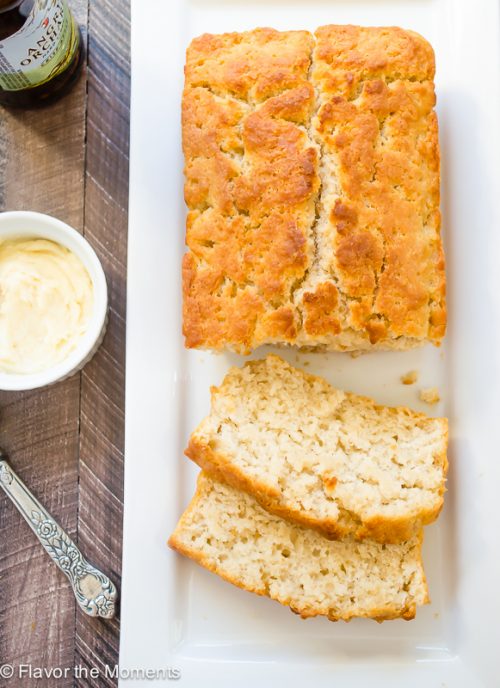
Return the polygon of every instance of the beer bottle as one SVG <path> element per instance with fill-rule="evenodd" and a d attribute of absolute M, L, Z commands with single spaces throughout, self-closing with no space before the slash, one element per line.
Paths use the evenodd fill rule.
<path fill-rule="evenodd" d="M 24 107 L 36 106 L 53 100 L 63 94 L 77 78 L 83 61 L 84 49 L 80 30 L 73 16 L 66 0 L 0 0 L 0 104 Z"/>

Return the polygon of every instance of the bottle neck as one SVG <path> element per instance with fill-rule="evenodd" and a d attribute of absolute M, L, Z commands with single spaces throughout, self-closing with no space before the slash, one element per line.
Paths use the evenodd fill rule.
<path fill-rule="evenodd" d="M 22 4 L 23 0 L 0 0 L 0 14 L 4 13 L 17 7 Z"/>

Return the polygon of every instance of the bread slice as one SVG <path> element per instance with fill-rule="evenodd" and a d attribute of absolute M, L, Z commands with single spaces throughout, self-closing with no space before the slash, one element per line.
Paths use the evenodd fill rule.
<path fill-rule="evenodd" d="M 421 533 L 409 541 L 394 545 L 384 545 L 370 541 L 358 542 L 352 539 L 341 541 L 328 540 L 315 531 L 293 524 L 267 512 L 250 496 L 203 473 L 199 477 L 196 493 L 169 541 L 170 546 L 240 588 L 274 599 L 304 617 L 323 615 L 332 620 L 348 620 L 354 617 L 369 617 L 380 621 L 397 618 L 411 619 L 415 616 L 416 606 L 429 602 L 426 582 L 421 560 Z"/>
<path fill-rule="evenodd" d="M 232 367 L 219 388 L 212 388 L 212 411 L 191 436 L 186 455 L 215 476 L 255 496 L 266 509 L 283 517 L 320 530 L 329 537 L 340 538 L 352 535 L 358 539 L 369 538 L 382 542 L 399 542 L 409 539 L 424 525 L 436 519 L 442 506 L 447 466 L 447 419 L 431 418 L 404 408 L 391 408 L 377 405 L 370 399 L 335 389 L 323 379 L 302 372 L 275 355 L 269 355 L 266 359 L 248 362 L 242 369 Z"/>

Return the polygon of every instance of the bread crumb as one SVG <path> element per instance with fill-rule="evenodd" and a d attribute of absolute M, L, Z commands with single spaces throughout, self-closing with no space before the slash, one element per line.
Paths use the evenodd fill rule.
<path fill-rule="evenodd" d="M 435 387 L 430 388 L 420 389 L 419 395 L 420 399 L 424 402 L 431 405 L 438 403 L 440 400 L 439 390 Z"/>
<path fill-rule="evenodd" d="M 361 357 L 362 351 L 360 350 L 354 350 L 356 351 L 351 351 L 350 354 L 351 358 L 353 358 L 354 359 L 359 357 L 360 355 Z"/>
<path fill-rule="evenodd" d="M 412 370 L 401 376 L 400 380 L 401 380 L 402 384 L 407 385 L 411 385 L 415 383 L 418 379 L 418 372 L 414 370 Z"/>

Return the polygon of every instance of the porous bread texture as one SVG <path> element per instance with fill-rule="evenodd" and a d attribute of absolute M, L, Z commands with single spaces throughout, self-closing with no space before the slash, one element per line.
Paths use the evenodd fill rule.
<path fill-rule="evenodd" d="M 369 617 L 380 621 L 398 618 L 410 619 L 415 616 L 416 606 L 428 603 L 428 592 L 421 559 L 421 533 L 401 544 L 383 545 L 371 541 L 357 542 L 353 540 L 331 541 L 312 530 L 295 525 L 266 512 L 252 497 L 201 473 L 196 493 L 169 540 L 170 546 L 235 585 L 248 591 L 267 596 L 289 607 L 304 618 L 319 615 L 327 616 L 331 620 L 349 620 L 354 617 Z"/>
<path fill-rule="evenodd" d="M 447 467 L 447 419 L 432 418 L 404 407 L 393 408 L 376 405 L 373 400 L 335 389 L 323 379 L 307 374 L 274 355 L 269 355 L 266 359 L 247 362 L 243 368 L 231 368 L 220 387 L 212 389 L 211 411 L 190 437 L 186 455 L 208 472 L 253 495 L 268 510 L 288 519 L 316 529 L 333 538 L 352 536 L 358 539 L 368 538 L 387 543 L 409 540 L 424 525 L 435 521 L 442 507 Z"/>
<path fill-rule="evenodd" d="M 439 153 L 434 88 L 434 56 L 431 46 L 418 34 L 395 27 L 377 28 L 332 25 L 319 28 L 313 35 L 305 31 L 279 32 L 269 28 L 221 35 L 206 34 L 193 40 L 187 51 L 182 112 L 183 144 L 185 159 L 185 198 L 188 208 L 186 240 L 188 249 L 183 262 L 183 328 L 187 347 L 247 352 L 265 343 L 291 344 L 306 348 L 330 350 L 408 349 L 429 341 L 438 344 L 444 335 L 446 322 L 444 261 L 440 233 L 439 192 Z"/>

